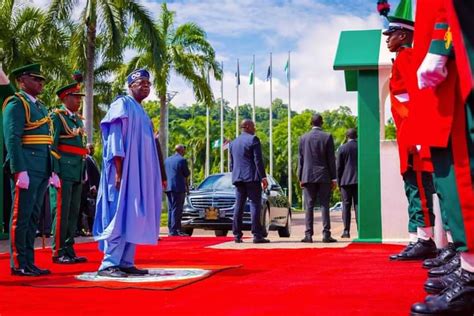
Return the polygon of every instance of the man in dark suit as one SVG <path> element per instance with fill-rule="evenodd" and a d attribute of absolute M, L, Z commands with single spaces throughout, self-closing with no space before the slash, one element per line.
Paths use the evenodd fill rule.
<path fill-rule="evenodd" d="M 263 160 L 260 140 L 255 134 L 255 125 L 253 121 L 249 119 L 245 119 L 241 123 L 242 134 L 230 143 L 230 152 L 232 176 L 232 181 L 236 188 L 236 202 L 234 210 L 233 223 L 233 232 L 236 243 L 242 243 L 242 224 L 244 207 L 248 198 L 250 202 L 251 219 L 252 223 L 251 231 L 254 237 L 252 243 L 266 243 L 271 242 L 263 237 L 263 231 L 261 222 L 262 188 L 265 190 L 268 185 Z"/>
<path fill-rule="evenodd" d="M 86 236 L 91 236 L 91 232 L 95 215 L 95 210 L 97 195 L 100 179 L 100 171 L 96 162 L 93 156 L 95 149 L 93 144 L 89 143 L 86 146 L 88 153 L 85 160 L 85 173 L 82 191 L 80 216 L 79 227 L 79 234 Z"/>
<path fill-rule="evenodd" d="M 347 143 L 341 146 L 338 151 L 337 162 L 337 180 L 339 188 L 340 188 L 343 202 L 343 206 L 342 217 L 344 226 L 344 230 L 341 238 L 350 238 L 351 210 L 352 204 L 354 204 L 355 213 L 357 222 L 358 196 L 358 184 L 357 165 L 358 161 L 357 130 L 351 127 L 346 133 Z"/>
<path fill-rule="evenodd" d="M 176 145 L 175 149 L 176 153 L 165 160 L 165 167 L 168 181 L 166 191 L 168 199 L 168 222 L 169 236 L 189 236 L 181 231 L 181 221 L 186 191 L 188 191 L 187 178 L 190 174 L 186 159 L 183 157 L 185 153 L 185 146 L 181 145 Z"/>
<path fill-rule="evenodd" d="M 323 242 L 328 243 L 338 241 L 331 237 L 330 227 L 329 206 L 331 191 L 336 185 L 336 170 L 334 148 L 334 142 L 331 135 L 322 131 L 321 127 L 323 123 L 322 115 L 316 114 L 311 119 L 312 130 L 301 137 L 299 145 L 299 158 L 298 175 L 301 188 L 302 186 L 305 202 L 305 225 L 306 223 L 305 237 L 300 241 L 308 243 L 312 243 L 314 214 L 314 209 L 317 197 L 321 207 L 323 224 Z"/>

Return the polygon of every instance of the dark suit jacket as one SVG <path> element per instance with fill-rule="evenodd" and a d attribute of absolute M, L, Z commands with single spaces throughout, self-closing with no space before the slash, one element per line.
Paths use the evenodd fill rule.
<path fill-rule="evenodd" d="M 157 149 L 158 158 L 160 166 L 161 177 L 162 181 L 167 181 L 167 176 L 164 164 L 163 154 L 160 145 L 158 136 L 155 136 L 155 141 Z"/>
<path fill-rule="evenodd" d="M 177 153 L 172 156 L 168 157 L 165 161 L 165 167 L 168 181 L 167 183 L 167 187 L 166 191 L 179 192 L 186 192 L 187 190 L 186 178 L 190 176 L 190 171 L 188 168 L 186 159 Z"/>
<path fill-rule="evenodd" d="M 336 179 L 336 172 L 334 146 L 334 142 L 332 136 L 318 128 L 313 128 L 311 131 L 305 134 L 300 138 L 299 147 L 299 156 L 298 175 L 299 181 L 304 184 L 309 183 L 330 183 L 331 181 Z"/>
<path fill-rule="evenodd" d="M 358 148 L 356 140 L 350 140 L 339 148 L 337 158 L 337 175 L 338 185 L 340 186 L 356 184 L 358 183 L 357 169 L 358 165 Z"/>
<path fill-rule="evenodd" d="M 231 142 L 230 147 L 230 156 L 231 160 L 230 162 L 232 173 L 232 180 L 233 184 L 240 182 L 259 182 L 266 177 L 265 169 L 263 161 L 260 139 L 256 136 L 242 131 L 241 135 Z"/>
<path fill-rule="evenodd" d="M 86 157 L 85 166 L 85 171 L 87 174 L 86 186 L 90 189 L 90 187 L 95 186 L 97 191 L 98 190 L 100 179 L 100 172 L 96 163 L 91 156 L 87 155 Z"/>

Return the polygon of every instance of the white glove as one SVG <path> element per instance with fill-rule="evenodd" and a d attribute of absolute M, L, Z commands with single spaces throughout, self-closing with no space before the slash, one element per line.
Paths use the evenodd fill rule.
<path fill-rule="evenodd" d="M 7 76 L 3 70 L 1 64 L 0 65 L 0 85 L 8 85 L 10 82 Z"/>
<path fill-rule="evenodd" d="M 27 171 L 22 171 L 16 174 L 16 186 L 17 186 L 22 189 L 28 189 L 29 185 L 29 177 Z"/>
<path fill-rule="evenodd" d="M 439 55 L 430 53 L 428 53 L 425 57 L 417 72 L 418 87 L 421 89 L 430 87 L 433 88 L 435 87 L 445 80 L 448 74 L 446 67 L 448 56 Z"/>
<path fill-rule="evenodd" d="M 52 175 L 49 180 L 49 183 L 55 187 L 55 188 L 59 188 L 61 187 L 61 183 L 59 178 L 57 174 L 53 172 Z"/>

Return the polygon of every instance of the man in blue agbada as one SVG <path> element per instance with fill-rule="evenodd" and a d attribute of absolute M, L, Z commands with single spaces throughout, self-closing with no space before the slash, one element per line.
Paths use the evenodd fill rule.
<path fill-rule="evenodd" d="M 118 98 L 111 105 L 109 110 L 101 123 L 103 147 L 103 164 L 98 195 L 96 213 L 93 230 L 94 238 L 99 241 L 99 247 L 104 253 L 104 257 L 98 272 L 98 276 L 117 277 L 125 277 L 129 275 L 141 275 L 148 274 L 148 270 L 138 269 L 134 263 L 136 244 L 156 244 L 159 235 L 162 193 L 161 177 L 152 123 L 140 103 L 150 94 L 150 84 L 148 71 L 141 69 L 133 72 L 128 77 L 129 95 Z"/>

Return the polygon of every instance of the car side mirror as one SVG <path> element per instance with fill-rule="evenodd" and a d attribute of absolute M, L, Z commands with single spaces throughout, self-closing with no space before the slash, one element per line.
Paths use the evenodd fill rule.
<path fill-rule="evenodd" d="M 269 187 L 269 191 L 279 191 L 281 190 L 281 186 L 277 184 L 273 184 Z"/>

